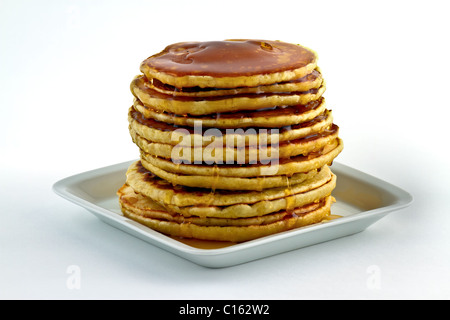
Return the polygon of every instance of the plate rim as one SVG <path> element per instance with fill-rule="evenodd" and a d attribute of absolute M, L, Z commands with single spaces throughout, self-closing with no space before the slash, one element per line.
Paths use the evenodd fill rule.
<path fill-rule="evenodd" d="M 132 163 L 139 159 L 134 159 L 68 176 L 59 180 L 52 185 L 53 191 L 61 197 L 73 203 L 82 207 L 97 216 L 100 220 L 109 219 L 124 226 L 126 222 L 126 228 L 138 233 L 143 237 L 150 237 L 153 245 L 159 246 L 158 243 L 165 249 L 172 249 L 184 254 L 196 256 L 209 257 L 229 254 L 297 236 L 304 233 L 308 233 L 343 224 L 366 218 L 372 218 L 379 215 L 381 217 L 393 211 L 399 210 L 409 206 L 414 201 L 413 197 L 410 193 L 399 187 L 374 176 L 339 162 L 333 162 L 333 167 L 338 169 L 334 171 L 347 171 L 344 173 L 355 179 L 362 180 L 396 196 L 397 201 L 392 204 L 357 213 L 329 221 L 279 233 L 221 248 L 209 249 L 197 248 L 183 243 L 166 235 L 160 233 L 114 212 L 78 196 L 70 192 L 69 187 L 86 180 L 86 178 L 92 179 L 93 177 L 98 178 L 120 170 L 124 170 Z M 121 228 L 123 232 L 127 231 Z"/>

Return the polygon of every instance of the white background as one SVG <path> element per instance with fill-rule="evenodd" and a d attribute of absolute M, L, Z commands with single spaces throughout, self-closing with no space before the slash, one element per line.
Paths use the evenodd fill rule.
<path fill-rule="evenodd" d="M 445 1 L 432 0 L 426 1 L 234 1 L 36 1 L 0 0 L 0 298 L 7 299 L 389 299 L 450 299 L 450 205 L 449 131 L 447 127 L 450 105 L 448 95 L 450 64 L 448 8 Z M 415 199 L 412 206 L 389 215 L 359 234 L 226 269 L 208 269 L 184 260 L 104 224 L 85 210 L 55 195 L 51 189 L 53 182 L 70 175 L 136 158 L 138 153 L 127 132 L 127 110 L 133 100 L 128 87 L 142 60 L 174 42 L 193 40 L 221 40 L 227 38 L 260 38 L 300 43 L 317 51 L 328 88 L 325 95 L 345 143 L 345 149 L 337 161 L 374 175 L 409 191 Z M 80 289 L 67 288 L 68 266 L 81 268 Z M 368 286 L 372 267 L 380 272 L 379 287 Z"/>

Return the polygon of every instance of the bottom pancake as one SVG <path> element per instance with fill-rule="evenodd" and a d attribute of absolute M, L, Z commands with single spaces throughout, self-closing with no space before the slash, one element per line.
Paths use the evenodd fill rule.
<path fill-rule="evenodd" d="M 158 204 L 151 199 L 136 192 L 129 186 L 125 184 L 118 192 L 120 205 L 124 216 L 169 236 L 207 240 L 237 242 L 242 242 L 321 222 L 330 215 L 330 209 L 333 198 L 328 196 L 320 200 L 289 211 L 284 210 L 271 214 L 255 217 L 230 219 L 226 218 L 185 217 L 182 215 L 167 212 L 164 207 Z"/>

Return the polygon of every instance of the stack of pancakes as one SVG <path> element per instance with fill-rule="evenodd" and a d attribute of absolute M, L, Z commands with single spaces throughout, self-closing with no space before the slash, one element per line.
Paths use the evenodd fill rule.
<path fill-rule="evenodd" d="M 241 242 L 320 222 L 329 216 L 336 179 L 329 166 L 343 148 L 342 140 L 338 136 L 338 127 L 333 122 L 331 111 L 326 108 L 324 99 L 325 83 L 317 64 L 317 55 L 312 51 L 299 45 L 279 41 L 245 40 L 229 40 L 208 42 L 184 42 L 171 45 L 141 63 L 141 73 L 132 80 L 131 87 L 135 100 L 128 113 L 129 129 L 133 142 L 140 148 L 140 159 L 128 168 L 126 182 L 118 192 L 122 211 L 125 216 L 162 233 L 176 237 L 222 241 Z"/>

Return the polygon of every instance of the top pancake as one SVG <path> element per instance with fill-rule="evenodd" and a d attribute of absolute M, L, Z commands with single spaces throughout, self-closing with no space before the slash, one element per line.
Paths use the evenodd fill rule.
<path fill-rule="evenodd" d="M 148 82 L 148 86 L 152 89 L 161 93 L 173 96 L 196 97 L 228 96 L 246 94 L 278 92 L 278 93 L 285 92 L 301 92 L 319 88 L 324 81 L 319 69 L 319 67 L 312 71 L 312 72 L 301 78 L 274 84 L 251 87 L 219 88 L 211 88 L 189 87 L 178 88 L 164 83 L 154 78 Z"/>
<path fill-rule="evenodd" d="M 220 88 L 251 87 L 272 84 L 301 78 L 312 72 L 317 67 L 317 56 L 315 52 L 302 46 L 278 41 L 256 40 L 226 40 L 224 41 L 194 42 L 185 42 L 169 45 L 163 51 L 148 58 L 141 63 L 140 70 L 149 80 L 154 78 L 164 83 L 178 88 L 189 87 L 197 87 L 204 88 L 209 87 Z"/>

